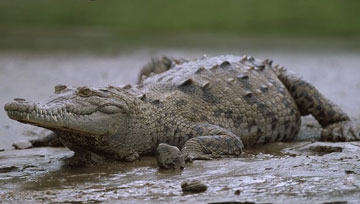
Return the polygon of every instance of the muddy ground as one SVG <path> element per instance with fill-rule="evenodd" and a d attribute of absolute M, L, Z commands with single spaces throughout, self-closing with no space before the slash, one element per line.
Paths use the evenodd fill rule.
<path fill-rule="evenodd" d="M 240 158 L 225 159 L 210 161 L 197 161 L 187 165 L 183 171 L 168 171 L 158 170 L 155 159 L 149 156 L 133 163 L 109 163 L 93 167 L 79 168 L 71 168 L 65 165 L 63 160 L 74 154 L 65 148 L 40 148 L 15 151 L 11 145 L 16 141 L 29 139 L 45 133 L 42 129 L 18 123 L 9 119 L 4 111 L 0 109 L 0 149 L 4 149 L 0 154 L 0 203 L 81 203 L 85 202 L 92 203 L 216 203 L 231 202 L 280 203 L 360 203 L 360 143 L 311 143 L 319 137 L 319 125 L 310 117 L 305 118 L 301 132 L 296 142 L 271 144 L 246 150 Z M 343 108 L 355 120 L 360 120 L 360 63 L 359 52 L 343 50 L 320 51 L 304 50 L 282 50 L 270 49 L 265 51 L 230 49 L 211 51 L 204 49 L 183 50 L 173 49 L 135 49 L 131 52 L 111 55 L 52 53 L 54 54 L 0 53 L 0 107 L 14 98 L 20 97 L 32 100 L 42 100 L 53 92 L 54 85 L 61 84 L 78 86 L 83 85 L 103 86 L 135 83 L 140 67 L 153 56 L 164 54 L 185 57 L 198 57 L 205 53 L 210 56 L 229 53 L 238 55 L 247 54 L 262 58 L 269 57 L 302 75 L 320 89 L 322 93 Z M 197 194 L 183 194 L 180 185 L 184 180 L 198 179 L 208 186 L 208 191 Z"/>

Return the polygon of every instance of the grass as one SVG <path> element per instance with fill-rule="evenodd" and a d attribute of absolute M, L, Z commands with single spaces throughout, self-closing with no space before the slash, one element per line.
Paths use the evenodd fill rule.
<path fill-rule="evenodd" d="M 143 0 L 136 1 L 132 0 L 99 0 L 95 1 L 83 0 L 13 0 L 9 1 L 0 1 L 0 27 L 60 27 L 64 28 L 71 27 L 94 27 L 110 29 L 121 34 L 133 35 L 182 32 L 222 32 L 246 35 L 297 35 L 316 36 L 320 35 L 333 36 L 358 36 L 360 32 L 360 11 L 360 0 L 303 0 L 299 1 L 283 0 L 185 0 L 180 1 L 158 0 L 147 1 Z"/>

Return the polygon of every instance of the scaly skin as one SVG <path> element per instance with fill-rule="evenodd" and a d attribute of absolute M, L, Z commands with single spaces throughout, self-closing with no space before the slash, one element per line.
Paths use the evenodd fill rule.
<path fill-rule="evenodd" d="M 323 127 L 322 139 L 334 141 L 351 141 L 360 139 L 359 128 L 354 126 L 347 115 L 321 95 L 314 87 L 300 78 L 287 73 L 285 69 L 273 66 L 270 60 L 259 61 L 251 57 L 220 56 L 211 58 L 204 57 L 196 60 L 181 62 L 171 58 L 159 58 L 146 67 L 147 72 L 163 67 L 164 72 L 144 79 L 143 83 L 135 87 L 128 85 L 121 87 L 91 88 L 86 87 L 70 88 L 62 85 L 55 87 L 56 93 L 49 101 L 37 104 L 29 103 L 22 99 L 6 105 L 5 109 L 12 119 L 50 129 L 56 132 L 61 141 L 78 155 L 95 154 L 109 159 L 132 161 L 140 155 L 153 154 L 160 142 L 179 147 L 185 160 L 202 159 L 240 155 L 243 147 L 277 141 L 287 141 L 293 139 L 300 129 L 301 115 L 312 114 Z"/>

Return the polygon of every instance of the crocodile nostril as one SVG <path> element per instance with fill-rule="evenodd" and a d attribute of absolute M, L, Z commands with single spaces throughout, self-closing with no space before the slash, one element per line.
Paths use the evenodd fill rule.
<path fill-rule="evenodd" d="M 65 85 L 57 85 L 53 88 L 55 88 L 55 92 L 56 94 L 59 93 L 67 88 L 67 86 Z"/>
<path fill-rule="evenodd" d="M 26 100 L 22 98 L 14 98 L 14 101 L 19 102 L 25 102 Z"/>

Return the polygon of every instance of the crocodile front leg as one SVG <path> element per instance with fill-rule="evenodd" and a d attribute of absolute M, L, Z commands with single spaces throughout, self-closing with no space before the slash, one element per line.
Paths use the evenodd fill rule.
<path fill-rule="evenodd" d="M 179 168 L 183 168 L 183 162 L 191 162 L 194 160 L 210 160 L 214 158 L 230 157 L 239 156 L 242 151 L 243 145 L 239 137 L 235 135 L 229 131 L 216 125 L 208 124 L 198 124 L 192 127 L 195 133 L 194 137 L 186 141 L 181 150 L 181 154 L 177 147 L 172 146 L 165 144 L 159 144 L 156 155 L 158 162 L 160 168 L 169 168 L 174 169 Z"/>
<path fill-rule="evenodd" d="M 194 127 L 195 132 L 197 132 L 197 137 L 192 138 L 187 141 L 182 148 L 181 151 L 185 161 L 190 162 L 194 160 L 209 159 L 222 157 L 226 157 L 239 156 L 242 151 L 243 145 L 239 137 L 235 135 L 231 132 L 227 130 L 216 125 L 208 124 L 199 124 Z"/>
<path fill-rule="evenodd" d="M 72 149 L 73 152 L 74 150 L 74 155 L 73 157 L 67 158 L 65 160 L 65 164 L 72 167 L 79 167 L 94 166 L 102 163 L 106 161 L 106 159 L 94 153 L 82 149 L 80 150 Z"/>
<path fill-rule="evenodd" d="M 306 115 L 311 114 L 319 123 L 323 127 L 321 134 L 321 140 L 326 141 L 331 141 L 335 142 L 340 141 L 353 141 L 360 140 L 360 126 L 353 123 L 350 119 L 347 114 L 342 111 L 338 106 L 330 101 L 326 98 L 313 86 L 309 83 L 304 80 L 300 77 L 293 74 L 289 74 L 286 70 L 282 69 L 276 69 L 275 67 L 275 72 L 277 72 L 279 78 L 284 84 L 287 88 L 294 99 L 300 111 L 301 115 Z"/>
<path fill-rule="evenodd" d="M 30 140 L 31 144 L 32 142 L 33 147 L 62 147 L 64 146 L 59 139 L 59 138 L 56 133 L 52 132 L 54 133 L 47 134 L 49 135 L 42 136 L 36 139 Z"/>

